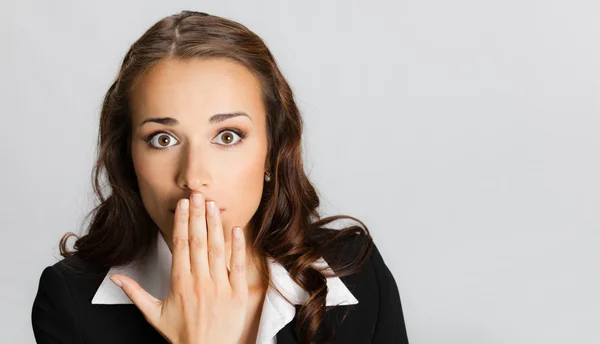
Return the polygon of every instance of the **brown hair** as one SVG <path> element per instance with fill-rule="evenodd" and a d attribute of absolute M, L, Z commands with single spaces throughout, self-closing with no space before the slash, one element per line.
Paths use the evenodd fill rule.
<path fill-rule="evenodd" d="M 79 237 L 73 233 L 68 233 L 60 240 L 60 252 L 63 257 L 76 255 L 85 260 L 103 267 L 126 264 L 143 257 L 157 236 L 158 227 L 150 217 L 141 200 L 130 151 L 131 137 L 130 92 L 140 77 L 163 59 L 224 58 L 236 61 L 249 69 L 260 80 L 267 116 L 266 121 L 268 140 L 268 164 L 272 169 L 272 181 L 265 186 L 259 207 L 250 221 L 252 232 L 247 234 L 255 250 L 264 257 L 270 256 L 287 269 L 292 279 L 309 292 L 309 298 L 299 311 L 295 330 L 301 343 L 312 343 L 321 331 L 320 325 L 329 307 L 325 307 L 327 289 L 325 276 L 344 276 L 358 272 L 369 257 L 373 248 L 372 238 L 366 226 L 359 220 L 351 216 L 339 215 L 321 219 L 317 210 L 320 202 L 314 187 L 304 172 L 301 150 L 302 120 L 291 89 L 263 40 L 244 26 L 234 21 L 200 12 L 183 11 L 162 19 L 147 30 L 131 47 L 124 58 L 118 75 L 104 97 L 99 126 L 98 157 L 92 175 L 94 191 L 100 202 L 87 216 L 93 216 L 86 235 Z M 359 222 L 363 227 L 354 225 L 338 230 L 327 229 L 323 226 L 342 218 L 348 218 Z M 333 271 L 325 273 L 310 265 L 322 256 Z M 112 192 L 108 197 L 104 197 L 99 176 L 104 168 L 108 181 L 108 187 Z M 78 237 L 71 252 L 66 247 L 66 241 L 72 236 Z M 335 339 L 335 331 L 330 331 L 324 342 L 329 343 Z"/>

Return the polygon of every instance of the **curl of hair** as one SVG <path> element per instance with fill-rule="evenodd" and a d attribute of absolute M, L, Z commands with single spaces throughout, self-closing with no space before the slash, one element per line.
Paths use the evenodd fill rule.
<path fill-rule="evenodd" d="M 244 26 L 234 21 L 200 12 L 183 11 L 177 14 L 163 18 L 148 29 L 130 48 L 125 56 L 116 79 L 109 88 L 103 100 L 99 128 L 97 160 L 92 175 L 93 190 L 100 203 L 87 215 L 91 217 L 86 234 L 80 237 L 73 233 L 65 233 L 58 246 L 63 257 L 74 255 L 102 267 L 127 264 L 144 256 L 157 236 L 159 230 L 142 203 L 131 155 L 131 133 L 130 94 L 139 78 L 164 59 L 201 59 L 222 58 L 234 61 L 248 68 L 260 81 L 267 116 L 266 121 L 268 140 L 268 163 L 273 169 L 271 182 L 266 183 L 258 209 L 250 221 L 252 232 L 248 234 L 254 249 L 264 257 L 270 257 L 284 266 L 294 281 L 309 292 L 309 299 L 298 310 L 296 333 L 301 343 L 330 343 L 335 340 L 335 331 L 320 328 L 325 312 L 331 309 L 325 302 L 327 292 L 326 277 L 341 277 L 357 272 L 371 255 L 373 244 L 368 228 L 359 219 L 344 215 L 321 218 L 318 212 L 319 196 L 303 170 L 301 144 L 303 123 L 291 89 L 263 40 Z M 361 224 L 336 230 L 325 228 L 328 224 L 342 218 L 352 219 Z M 320 256 L 326 260 L 331 270 L 321 271 L 311 266 Z M 259 264 L 264 277 L 269 278 L 265 259 Z M 67 240 L 73 236 L 77 238 L 71 251 L 67 249 Z M 107 181 L 103 185 L 100 180 L 104 170 Z M 111 193 L 105 197 L 103 188 L 108 188 Z"/>

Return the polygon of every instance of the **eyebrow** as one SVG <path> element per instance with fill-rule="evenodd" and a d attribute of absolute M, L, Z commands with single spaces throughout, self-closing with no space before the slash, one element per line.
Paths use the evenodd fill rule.
<path fill-rule="evenodd" d="M 224 121 L 235 117 L 244 116 L 248 118 L 252 121 L 249 115 L 243 112 L 236 112 L 232 113 L 223 113 L 214 115 L 209 118 L 209 123 L 212 124 L 220 123 Z M 142 121 L 139 126 L 140 127 L 147 123 L 151 122 L 165 125 L 170 126 L 174 126 L 179 124 L 179 121 L 177 119 L 169 117 L 163 117 L 159 118 L 148 118 Z"/>

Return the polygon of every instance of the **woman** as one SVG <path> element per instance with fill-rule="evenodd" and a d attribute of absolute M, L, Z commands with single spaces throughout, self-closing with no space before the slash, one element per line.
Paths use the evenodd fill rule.
<path fill-rule="evenodd" d="M 94 189 L 101 203 L 93 210 L 87 234 L 76 240 L 73 252 L 66 249 L 66 240 L 74 233 L 67 233 L 60 243 L 63 260 L 43 270 L 32 311 L 33 330 L 38 343 L 333 343 L 408 343 L 397 285 L 363 223 L 349 216 L 318 217 L 319 196 L 303 170 L 301 151 L 302 121 L 291 90 L 264 41 L 241 24 L 205 13 L 185 11 L 160 20 L 137 40 L 126 55 L 117 78 L 105 96 L 100 119 L 99 155 L 94 172 Z M 351 218 L 362 224 L 338 230 L 325 226 L 340 218 Z M 99 174 L 105 169 L 110 195 L 104 198 Z"/>

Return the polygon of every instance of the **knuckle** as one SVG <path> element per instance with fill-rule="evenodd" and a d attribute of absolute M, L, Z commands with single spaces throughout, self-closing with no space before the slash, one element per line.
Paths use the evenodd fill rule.
<path fill-rule="evenodd" d="M 240 306 L 244 305 L 248 297 L 248 293 L 244 291 L 242 291 L 234 293 L 232 298 L 234 303 Z"/>
<path fill-rule="evenodd" d="M 188 218 L 187 214 L 178 214 L 180 215 L 176 216 L 176 222 L 182 224 L 187 224 L 188 222 Z"/>
<path fill-rule="evenodd" d="M 185 304 L 186 294 L 183 290 L 179 289 L 173 291 L 173 295 L 175 296 L 174 300 L 179 303 L 181 304 Z"/>
<path fill-rule="evenodd" d="M 214 294 L 215 298 L 220 299 L 228 300 L 232 298 L 231 290 L 229 288 L 223 287 L 221 288 L 217 288 L 214 290 Z"/>
<path fill-rule="evenodd" d="M 182 276 L 173 280 L 171 283 L 171 292 L 180 299 L 185 299 L 189 294 L 190 284 L 189 286 L 189 281 Z"/>
<path fill-rule="evenodd" d="M 178 291 L 181 291 L 184 285 L 184 277 L 181 275 L 175 275 L 172 277 L 172 281 L 174 289 Z"/>
<path fill-rule="evenodd" d="M 193 286 L 193 291 L 196 296 L 196 297 L 200 298 L 205 297 L 210 297 L 212 294 L 211 290 L 209 281 L 199 278 L 201 279 L 196 279 L 196 280 Z"/>
<path fill-rule="evenodd" d="M 233 250 L 237 252 L 240 252 L 241 254 L 241 251 L 245 250 L 245 246 L 241 244 L 237 243 L 239 244 L 234 244 Z"/>
<path fill-rule="evenodd" d="M 194 248 L 204 248 L 206 245 L 205 237 L 197 235 L 192 235 L 194 236 L 190 237 L 189 242 L 190 246 Z"/>
<path fill-rule="evenodd" d="M 184 236 L 176 236 L 174 237 L 173 238 L 173 243 L 174 247 L 179 248 L 183 248 L 188 246 L 188 237 Z"/>
<path fill-rule="evenodd" d="M 134 290 L 130 290 L 124 293 L 129 297 L 129 298 L 133 300 L 136 299 L 139 292 L 137 290 L 133 289 Z"/>
<path fill-rule="evenodd" d="M 199 219 L 204 217 L 205 215 L 202 207 L 197 207 L 199 208 L 195 208 L 191 211 L 190 216 L 195 219 Z"/>
<path fill-rule="evenodd" d="M 224 250 L 222 246 L 217 244 L 214 244 L 210 246 L 209 251 L 208 251 L 210 256 L 217 258 L 219 258 L 223 256 L 224 252 Z"/>

